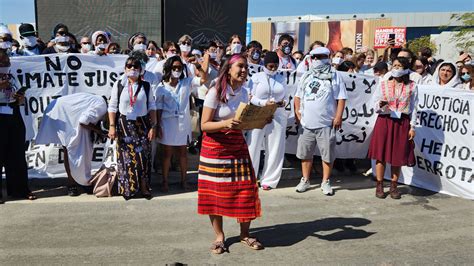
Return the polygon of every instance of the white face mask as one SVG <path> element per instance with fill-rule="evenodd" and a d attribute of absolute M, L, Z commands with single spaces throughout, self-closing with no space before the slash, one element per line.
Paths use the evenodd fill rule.
<path fill-rule="evenodd" d="M 264 73 L 265 73 L 270 76 L 275 76 L 273 75 L 277 74 L 277 70 L 271 71 L 273 70 L 270 70 L 266 67 L 263 68 Z"/>
<path fill-rule="evenodd" d="M 409 74 L 409 69 L 392 69 L 391 73 L 392 77 L 397 77 L 397 78 L 407 74 Z"/>
<path fill-rule="evenodd" d="M 106 49 L 107 45 L 108 44 L 99 44 L 100 45 L 97 45 L 95 50 L 97 51 L 95 52 L 104 51 Z"/>
<path fill-rule="evenodd" d="M 179 78 L 181 76 L 182 72 L 183 71 L 172 71 L 171 74 L 172 77 L 175 78 Z"/>
<path fill-rule="evenodd" d="M 235 43 L 237 44 L 232 44 L 231 47 L 231 53 L 234 54 L 239 54 L 241 52 L 242 46 L 241 44 Z"/>
<path fill-rule="evenodd" d="M 24 45 L 24 46 L 29 47 L 33 47 L 37 45 L 37 38 L 34 36 L 30 36 L 26 37 L 23 37 L 22 41 Z"/>
<path fill-rule="evenodd" d="M 339 57 L 336 57 L 332 59 L 332 64 L 339 65 L 343 62 L 343 59 Z"/>
<path fill-rule="evenodd" d="M 0 42 L 0 49 L 6 49 L 4 50 L 9 49 L 12 47 L 12 43 L 10 42 Z"/>
<path fill-rule="evenodd" d="M 191 46 L 189 45 L 181 45 L 179 46 L 182 52 L 190 52 L 191 50 Z"/>
<path fill-rule="evenodd" d="M 212 59 L 216 59 L 217 57 L 217 53 L 209 53 L 210 58 Z"/>
<path fill-rule="evenodd" d="M 172 57 L 176 55 L 176 53 L 168 51 L 167 53 L 166 51 L 166 57 L 168 58 Z"/>
<path fill-rule="evenodd" d="M 90 51 L 92 47 L 91 48 L 91 44 L 82 44 L 82 50 L 85 54 L 86 53 Z"/>
<path fill-rule="evenodd" d="M 127 70 L 126 72 L 126 76 L 132 78 L 136 78 L 138 77 L 140 73 L 139 74 L 139 70 Z"/>
<path fill-rule="evenodd" d="M 133 50 L 136 51 L 142 50 L 140 51 L 145 51 L 147 47 L 145 46 L 147 45 L 140 43 L 142 44 L 136 44 L 133 46 Z"/>
<path fill-rule="evenodd" d="M 313 67 L 317 67 L 323 65 L 328 65 L 330 64 L 330 60 L 328 59 L 321 59 L 317 60 L 313 60 L 312 63 Z"/>
<path fill-rule="evenodd" d="M 62 45 L 56 44 L 56 49 L 57 47 L 58 51 L 63 52 L 67 52 L 69 50 L 70 46 L 68 45 Z"/>
<path fill-rule="evenodd" d="M 0 67 L 0 74 L 6 74 L 10 73 L 10 67 Z"/>

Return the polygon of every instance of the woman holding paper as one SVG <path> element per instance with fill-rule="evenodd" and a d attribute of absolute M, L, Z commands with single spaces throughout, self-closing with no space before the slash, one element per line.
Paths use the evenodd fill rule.
<path fill-rule="evenodd" d="M 399 57 L 393 61 L 391 75 L 389 79 L 381 79 L 374 96 L 375 102 L 375 109 L 378 114 L 369 148 L 368 157 L 372 159 L 376 160 L 376 177 L 377 181 L 376 190 L 376 197 L 381 198 L 385 198 L 383 183 L 386 163 L 391 164 L 391 177 L 390 196 L 394 199 L 400 199 L 401 195 L 397 188 L 397 183 L 400 174 L 401 166 L 411 166 L 415 165 L 414 149 L 414 143 L 416 119 L 416 108 L 418 101 L 418 93 L 416 84 L 409 78 L 410 70 L 410 64 L 407 58 Z"/>
<path fill-rule="evenodd" d="M 163 175 L 162 191 L 168 192 L 168 177 L 170 164 L 173 151 L 177 151 L 179 156 L 181 175 L 181 186 L 186 190 L 187 150 L 187 145 L 192 137 L 191 119 L 189 103 L 189 99 L 191 92 L 206 82 L 209 60 L 209 55 L 204 55 L 203 67 L 195 61 L 189 61 L 197 67 L 201 77 L 189 77 L 185 78 L 184 72 L 185 68 L 182 59 L 178 56 L 173 56 L 167 59 L 163 67 L 163 80 L 157 88 L 158 130 L 158 134 L 159 142 L 164 146 L 164 155 L 162 167 Z"/>
<path fill-rule="evenodd" d="M 223 227 L 223 216 L 236 218 L 240 225 L 240 241 L 253 250 L 263 249 L 263 245 L 254 237 L 250 237 L 249 230 L 251 221 L 261 215 L 257 184 L 246 142 L 241 131 L 235 128 L 241 123 L 233 118 L 240 103 L 247 103 L 249 99 L 248 90 L 242 86 L 246 81 L 248 71 L 246 58 L 239 54 L 234 54 L 223 63 L 216 85 L 208 91 L 205 99 L 201 123 L 201 128 L 204 133 L 200 158 L 198 185 L 198 214 L 209 215 L 216 237 L 211 247 L 211 253 L 220 254 L 226 251 L 225 238 Z"/>
<path fill-rule="evenodd" d="M 280 179 L 282 170 L 285 150 L 285 143 L 286 139 L 285 135 L 287 123 L 288 115 L 284 108 L 285 104 L 288 100 L 288 91 L 285 85 L 286 84 L 284 76 L 277 73 L 279 62 L 279 58 L 276 52 L 267 52 L 264 59 L 264 71 L 254 74 L 249 82 L 249 86 L 251 90 L 251 103 L 258 106 L 275 105 L 278 107 L 275 111 L 273 121 L 261 129 L 254 129 L 249 132 L 247 136 L 247 142 L 255 174 L 258 175 L 259 168 L 261 147 L 264 146 L 265 156 L 264 166 L 260 178 L 260 184 L 264 191 L 276 188 Z"/>

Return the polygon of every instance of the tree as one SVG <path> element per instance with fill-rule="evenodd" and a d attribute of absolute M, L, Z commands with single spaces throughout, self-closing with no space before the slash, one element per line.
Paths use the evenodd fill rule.
<path fill-rule="evenodd" d="M 424 47 L 429 47 L 432 51 L 433 55 L 436 54 L 437 50 L 437 48 L 435 44 L 430 40 L 430 36 L 424 36 L 412 40 L 407 42 L 408 47 L 413 53 L 418 54 L 419 51 Z"/>
<path fill-rule="evenodd" d="M 454 28 L 455 33 L 451 39 L 456 43 L 457 48 L 465 51 L 472 52 L 474 45 L 474 12 L 467 12 L 469 13 L 458 14 L 454 14 L 451 16 L 451 20 L 460 21 L 462 25 Z"/>

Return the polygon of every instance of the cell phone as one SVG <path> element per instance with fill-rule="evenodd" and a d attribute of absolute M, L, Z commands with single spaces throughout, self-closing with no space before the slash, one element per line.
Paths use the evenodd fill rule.
<path fill-rule="evenodd" d="M 389 34 L 389 39 L 395 40 L 395 35 L 396 34 L 393 33 Z"/>

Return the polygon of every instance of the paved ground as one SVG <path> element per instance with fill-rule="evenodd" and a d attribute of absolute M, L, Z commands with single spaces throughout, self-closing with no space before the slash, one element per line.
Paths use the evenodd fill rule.
<path fill-rule="evenodd" d="M 185 264 L 302 265 L 402 265 L 465 265 L 474 263 L 474 206 L 472 201 L 448 196 L 410 187 L 402 187 L 403 198 L 397 201 L 389 198 L 381 200 L 374 197 L 373 181 L 361 175 L 335 175 L 336 194 L 331 197 L 323 196 L 316 181 L 312 190 L 301 194 L 295 192 L 294 187 L 298 181 L 299 170 L 284 170 L 284 179 L 278 189 L 270 191 L 261 191 L 263 217 L 253 222 L 252 231 L 267 247 L 262 251 L 253 251 L 237 242 L 238 225 L 234 219 L 225 219 L 225 229 L 230 252 L 222 255 L 211 255 L 208 250 L 214 236 L 207 217 L 196 214 L 197 192 L 183 192 L 175 184 L 169 194 L 156 193 L 152 200 L 136 199 L 126 202 L 120 197 L 100 199 L 84 194 L 76 198 L 65 197 L 64 179 L 46 180 L 33 180 L 33 186 L 41 197 L 36 201 L 9 201 L 0 207 L 0 265 L 49 265 L 104 264 L 161 265 L 179 262 Z M 195 182 L 197 174 L 193 173 L 190 177 L 191 182 Z"/>

